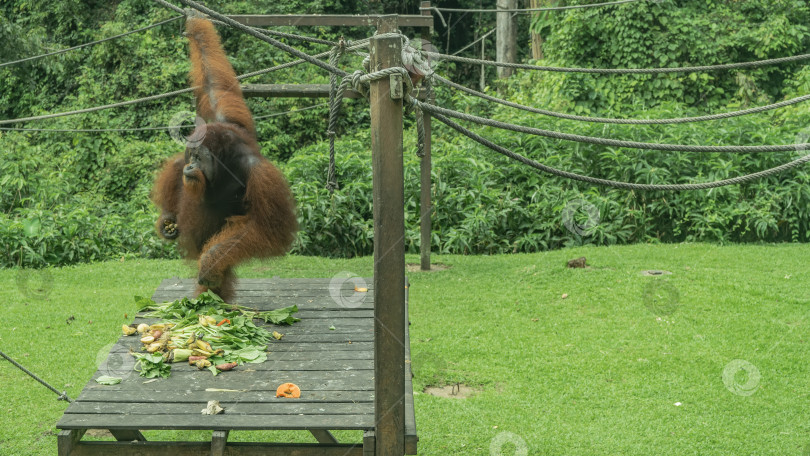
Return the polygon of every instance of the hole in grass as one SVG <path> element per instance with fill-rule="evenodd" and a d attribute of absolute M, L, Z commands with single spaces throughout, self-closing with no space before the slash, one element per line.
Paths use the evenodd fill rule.
<path fill-rule="evenodd" d="M 443 386 L 426 386 L 423 392 L 438 397 L 464 399 L 469 397 L 481 391 L 481 389 L 473 388 L 465 384 L 459 383 Z"/>
<path fill-rule="evenodd" d="M 430 271 L 421 271 L 421 265 L 417 263 L 406 263 L 406 270 L 409 272 L 429 272 L 442 271 L 447 270 L 451 268 L 451 266 L 446 264 L 440 263 L 432 263 L 431 266 Z"/>

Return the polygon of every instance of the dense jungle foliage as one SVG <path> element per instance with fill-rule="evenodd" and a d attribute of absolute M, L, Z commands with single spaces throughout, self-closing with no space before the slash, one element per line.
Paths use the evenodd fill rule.
<path fill-rule="evenodd" d="M 810 173 L 803 167 L 746 185 L 685 193 L 635 192 L 590 186 L 542 174 L 493 153 L 434 121 L 433 150 L 433 250 L 458 253 L 530 252 L 578 244 L 695 241 L 736 242 L 807 242 L 810 225 Z M 1 267 L 58 265 L 120 257 L 176 257 L 175 246 L 159 241 L 152 228 L 157 214 L 148 195 L 161 161 L 183 149 L 163 130 L 88 132 L 6 130 L 12 128 L 67 130 L 164 127 L 177 112 L 194 110 L 190 93 L 151 102 L 45 121 L 0 125 L 0 263 Z M 531 62 L 530 30 L 543 36 L 544 65 L 631 68 L 712 65 L 808 53 L 810 8 L 808 1 L 722 0 L 644 0 L 617 6 L 519 15 L 518 59 Z M 346 101 L 340 120 L 337 166 L 340 189 L 331 194 L 325 187 L 328 157 L 326 100 L 248 99 L 254 116 L 276 115 L 256 122 L 263 152 L 285 170 L 296 196 L 302 228 L 294 252 L 333 256 L 366 255 L 372 251 L 370 146 L 367 103 L 357 100 Z M 646 75 L 605 75 L 519 71 L 506 81 L 497 81 L 494 68 L 484 69 L 488 92 L 526 105 L 587 116 L 639 118 L 672 118 L 738 110 L 810 94 L 810 73 L 802 61 L 742 70 Z M 0 67 L 0 120 L 90 107 L 177 90 L 187 85 L 187 50 L 180 20 L 163 26 L 61 55 Z M 767 154 L 707 154 L 634 150 L 560 141 L 473 126 L 474 130 L 505 146 L 550 166 L 593 176 L 640 183 L 679 183 L 712 181 L 769 168 L 801 156 L 804 150 Z M 649 126 L 591 124 L 541 116 L 494 104 L 437 86 L 437 105 L 517 124 L 587 135 L 652 142 L 691 144 L 788 144 L 808 142 L 810 114 L 805 103 L 760 114 L 708 122 Z M 0 3 L 0 64 L 114 35 L 170 18 L 176 14 L 148 0 L 39 2 L 11 0 Z M 215 1 L 206 5 L 229 14 L 292 13 L 419 14 L 418 1 Z M 292 60 L 281 51 L 237 31 L 220 28 L 226 51 L 239 75 Z M 494 27 L 494 14 L 444 13 L 445 24 L 437 18 L 432 46 L 452 54 Z M 406 127 L 406 245 L 411 252 L 419 250 L 418 172 L 412 116 L 408 113 Z M 245 81 L 328 83 L 328 74 L 311 65 L 301 65 Z M 374 32 L 371 28 L 302 27 L 278 29 L 328 39 L 361 39 Z M 437 73 L 477 90 L 481 67 L 436 60 Z M 494 8 L 494 1 L 438 1 L 444 7 Z M 348 54 L 339 64 L 349 72 L 361 68 L 362 55 Z M 329 47 L 284 40 L 312 55 Z M 494 59 L 494 34 L 484 42 L 485 57 Z M 480 42 L 459 55 L 481 57 Z M 582 0 L 543 1 L 544 5 L 590 3 Z"/>

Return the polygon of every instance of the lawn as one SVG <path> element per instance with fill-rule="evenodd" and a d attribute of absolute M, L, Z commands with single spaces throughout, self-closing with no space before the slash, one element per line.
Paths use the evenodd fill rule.
<path fill-rule="evenodd" d="M 448 270 L 411 273 L 410 312 L 416 410 L 420 455 L 513 455 L 649 455 L 810 454 L 810 349 L 808 329 L 810 263 L 810 245 L 714 246 L 701 243 L 567 249 L 543 254 L 490 256 L 434 256 L 434 261 L 450 266 Z M 134 312 L 133 295 L 150 295 L 163 278 L 193 274 L 182 261 L 127 260 L 25 273 L 0 269 L 0 349 L 75 398 L 119 334 L 121 323 L 130 321 Z M 55 424 L 68 404 L 6 362 L 0 360 L 0 455 L 51 455 L 56 453 Z M 331 277 L 342 271 L 371 276 L 373 259 L 332 260 L 308 257 L 290 257 L 283 260 L 249 264 L 240 269 L 241 277 Z M 469 398 L 439 397 L 421 392 L 428 386 L 462 383 L 477 391 Z M 315 441 L 305 433 L 231 433 L 232 440 L 285 439 Z M 206 438 L 210 432 L 146 432 L 148 438 Z M 566 260 L 586 256 L 589 269 L 566 269 Z M 648 277 L 641 272 L 650 269 L 666 270 L 672 274 Z M 341 439 L 356 438 L 354 433 L 337 433 Z M 47 294 L 33 290 L 44 282 Z"/>

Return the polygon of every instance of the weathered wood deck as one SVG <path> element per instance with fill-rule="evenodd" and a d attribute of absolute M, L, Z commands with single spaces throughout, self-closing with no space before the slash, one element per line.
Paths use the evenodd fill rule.
<path fill-rule="evenodd" d="M 337 443 L 328 430 L 374 430 L 374 289 L 352 300 L 333 299 L 330 293 L 330 279 L 277 279 L 243 279 L 238 282 L 236 301 L 240 304 L 267 310 L 298 304 L 300 321 L 291 326 L 272 326 L 285 336 L 268 344 L 268 361 L 260 364 L 247 364 L 216 376 L 183 363 L 173 364 L 170 378 L 147 381 L 132 370 L 134 359 L 128 353 L 130 349 L 140 350 L 139 338 L 122 336 L 76 401 L 69 406 L 59 423 L 59 455 L 118 455 L 174 454 L 183 455 L 224 454 L 265 454 L 271 447 L 280 454 L 320 454 L 362 455 L 374 450 L 361 442 Z M 228 430 L 310 430 L 321 444 L 226 443 Z M 146 442 L 139 430 L 215 430 L 212 442 Z M 191 279 L 166 279 L 152 297 L 157 302 L 173 300 L 192 294 L 195 283 Z M 416 435 L 411 376 L 407 371 L 405 396 L 406 424 L 406 454 L 416 454 Z M 86 429 L 109 429 L 120 442 L 85 442 L 80 440 Z M 286 382 L 296 383 L 303 390 L 300 399 L 275 398 L 276 386 Z M 209 400 L 218 400 L 226 412 L 220 415 L 204 416 L 201 411 Z M 101 375 L 123 377 L 122 383 L 111 386 L 100 385 L 94 380 Z M 406 354 L 409 359 L 409 340 L 406 327 Z M 150 322 L 138 317 L 135 322 Z"/>

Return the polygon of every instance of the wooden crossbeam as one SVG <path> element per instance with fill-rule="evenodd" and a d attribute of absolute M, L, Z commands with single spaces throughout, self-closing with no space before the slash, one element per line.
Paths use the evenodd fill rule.
<path fill-rule="evenodd" d="M 274 26 L 368 26 L 377 27 L 381 16 L 373 15 L 337 15 L 233 15 L 227 16 L 232 19 L 245 25 L 257 27 Z M 433 16 L 417 15 L 400 15 L 398 19 L 398 26 L 403 27 L 433 28 Z"/>

